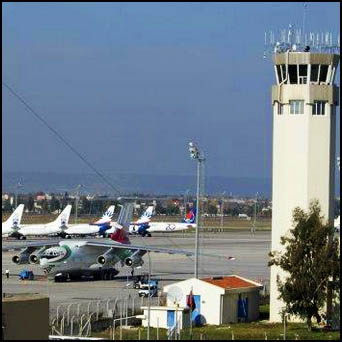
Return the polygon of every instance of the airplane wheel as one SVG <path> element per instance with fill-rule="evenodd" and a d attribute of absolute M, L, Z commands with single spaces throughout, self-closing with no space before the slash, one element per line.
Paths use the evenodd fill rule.
<path fill-rule="evenodd" d="M 148 233 L 147 235 L 148 237 L 152 237 L 151 233 Z"/>
<path fill-rule="evenodd" d="M 19 239 L 22 240 L 26 240 L 26 236 L 20 236 Z"/>

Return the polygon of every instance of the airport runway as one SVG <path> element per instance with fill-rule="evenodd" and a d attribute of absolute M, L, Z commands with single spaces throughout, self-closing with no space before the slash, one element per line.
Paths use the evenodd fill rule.
<path fill-rule="evenodd" d="M 101 300 L 125 296 L 129 293 L 133 296 L 137 295 L 137 290 L 126 288 L 127 278 L 130 273 L 130 268 L 126 267 L 122 268 L 119 266 L 120 273 L 114 281 L 98 281 L 59 283 L 47 281 L 38 265 L 16 265 L 11 262 L 11 257 L 16 253 L 12 251 L 2 253 L 2 293 L 36 293 L 45 294 L 50 297 L 50 311 L 54 312 L 58 304 L 94 300 Z M 252 235 L 248 232 L 239 232 L 219 233 L 207 235 L 200 242 L 201 251 L 205 253 L 236 257 L 236 261 L 229 261 L 205 257 L 200 257 L 199 271 L 200 277 L 208 277 L 235 274 L 254 280 L 264 281 L 268 283 L 270 270 L 267 266 L 268 256 L 271 245 L 271 233 L 263 231 Z M 176 281 L 192 277 L 194 272 L 194 262 L 192 257 L 151 253 L 152 278 L 160 279 L 160 287 Z M 194 250 L 194 237 L 178 238 L 157 236 L 151 238 L 131 237 L 132 244 L 159 246 L 178 249 Z M 35 281 L 19 281 L 17 275 L 23 268 L 32 270 L 37 277 Z M 144 257 L 145 265 L 135 273 L 148 272 L 148 258 L 146 254 Z M 18 240 L 3 240 L 3 246 L 18 244 Z M 6 267 L 11 271 L 11 277 L 7 280 L 4 275 Z"/>

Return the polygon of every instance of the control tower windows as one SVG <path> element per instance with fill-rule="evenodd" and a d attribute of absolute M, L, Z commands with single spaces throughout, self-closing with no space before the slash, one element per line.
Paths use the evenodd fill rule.
<path fill-rule="evenodd" d="M 317 83 L 318 81 L 319 70 L 319 66 L 318 64 L 314 64 L 312 65 L 311 66 L 311 73 L 310 82 Z"/>
<path fill-rule="evenodd" d="M 277 75 L 278 83 L 281 83 L 282 81 L 281 66 L 279 65 L 276 66 Z"/>
<path fill-rule="evenodd" d="M 288 67 L 289 76 L 290 84 L 298 84 L 298 78 L 297 65 L 293 65 L 289 64 Z"/>
<path fill-rule="evenodd" d="M 299 84 L 307 84 L 308 67 L 308 65 L 299 65 Z"/>
<path fill-rule="evenodd" d="M 290 105 L 290 114 L 304 114 L 304 101 L 302 100 L 291 100 L 289 101 Z"/>
<path fill-rule="evenodd" d="M 326 101 L 314 101 L 314 103 L 312 107 L 312 115 L 325 115 L 325 111 Z"/>
<path fill-rule="evenodd" d="M 322 65 L 320 66 L 319 83 L 325 83 L 327 79 L 328 67 L 328 65 Z"/>

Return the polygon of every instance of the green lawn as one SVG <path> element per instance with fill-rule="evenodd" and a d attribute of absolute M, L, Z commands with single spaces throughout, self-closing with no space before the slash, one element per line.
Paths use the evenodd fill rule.
<path fill-rule="evenodd" d="M 208 326 L 200 328 L 193 328 L 192 335 L 192 340 L 200 340 L 202 335 L 202 339 L 211 340 L 265 340 L 265 338 L 272 340 L 283 339 L 283 325 L 279 323 L 272 324 L 265 321 L 258 321 L 260 322 L 234 324 L 219 326 Z M 304 324 L 289 323 L 287 327 L 286 334 L 286 339 L 293 340 L 340 340 L 340 331 L 330 332 L 323 331 L 320 329 L 315 329 L 311 332 L 309 332 Z M 122 340 L 139 340 L 139 328 L 128 330 L 122 329 Z M 94 334 L 93 337 L 111 338 L 111 330 L 106 330 L 105 332 Z M 189 329 L 184 329 L 181 333 L 181 340 L 191 340 L 191 338 Z M 167 338 L 167 329 L 159 329 L 159 339 L 166 340 Z M 147 329 L 140 328 L 140 339 L 146 339 L 147 333 Z M 151 329 L 150 335 L 153 340 L 157 340 L 157 329 Z M 115 340 L 120 340 L 120 328 L 117 328 L 115 334 Z"/>

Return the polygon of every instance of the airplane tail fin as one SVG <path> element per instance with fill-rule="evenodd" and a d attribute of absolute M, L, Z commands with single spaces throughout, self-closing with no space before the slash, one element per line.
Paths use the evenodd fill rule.
<path fill-rule="evenodd" d="M 141 216 L 135 223 L 135 224 L 139 224 L 148 223 L 153 215 L 154 213 L 154 206 L 149 206 Z"/>
<path fill-rule="evenodd" d="M 24 208 L 24 204 L 20 204 L 10 216 L 6 221 L 5 224 L 11 227 L 16 227 L 20 224 Z"/>
<path fill-rule="evenodd" d="M 128 235 L 129 228 L 133 215 L 134 204 L 133 202 L 129 202 L 124 204 L 121 208 L 119 216 L 117 221 L 115 225 L 115 232 L 110 236 L 111 240 L 121 243 L 129 244 L 130 243 Z"/>
<path fill-rule="evenodd" d="M 194 208 L 192 208 L 186 215 L 184 219 L 183 220 L 184 223 L 190 223 L 195 224 L 196 222 L 196 209 Z"/>
<path fill-rule="evenodd" d="M 68 225 L 71 211 L 72 207 L 72 205 L 67 205 L 61 213 L 57 218 L 56 220 L 51 223 L 51 224 L 55 224 L 59 226 L 60 227 L 65 227 Z"/>
<path fill-rule="evenodd" d="M 100 224 L 109 223 L 111 220 L 114 213 L 115 207 L 115 205 L 111 205 L 103 215 L 101 219 L 100 219 L 93 223 L 96 224 Z"/>

